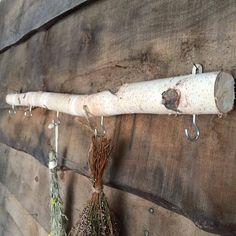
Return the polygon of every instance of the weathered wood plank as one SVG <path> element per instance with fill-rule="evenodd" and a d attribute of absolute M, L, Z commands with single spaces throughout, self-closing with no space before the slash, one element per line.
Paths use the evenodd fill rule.
<path fill-rule="evenodd" d="M 129 1 L 122 0 L 118 1 L 105 0 L 96 2 L 82 11 L 75 12 L 52 27 L 46 32 L 41 32 L 16 48 L 12 48 L 0 55 L 0 72 L 1 86 L 0 100 L 4 100 L 6 93 L 34 90 L 39 90 L 74 93 L 90 93 L 105 89 L 113 89 L 123 83 L 190 73 L 193 62 L 203 63 L 206 71 L 225 70 L 230 71 L 236 78 L 235 50 L 236 40 L 236 2 L 231 0 L 223 1 L 179 1 L 149 0 L 144 2 L 139 0 Z M 235 212 L 236 185 L 235 160 L 236 156 L 235 131 L 236 112 L 234 111 L 222 120 L 212 116 L 206 116 L 197 118 L 201 132 L 201 139 L 196 143 L 188 143 L 183 135 L 184 126 L 190 125 L 188 117 L 144 116 L 125 116 L 105 119 L 109 136 L 113 138 L 115 146 L 110 171 L 105 178 L 107 183 L 137 194 L 186 215 L 203 228 L 215 232 L 236 232 Z M 52 120 L 52 115 L 37 108 L 30 122 L 19 112 L 15 118 L 9 119 L 6 111 L 1 110 L 0 123 L 1 131 L 0 140 L 16 148 L 30 153 L 46 164 L 47 159 L 48 143 L 50 133 L 47 129 L 47 124 Z M 87 153 L 90 143 L 89 133 L 81 127 L 80 120 L 63 115 L 62 120 L 60 143 L 60 153 L 65 157 L 64 164 L 87 175 Z M 6 107 L 2 101 L 1 106 Z"/>
<path fill-rule="evenodd" d="M 6 189 L 7 193 L 5 199 L 5 207 L 7 211 L 9 213 L 16 223 L 18 227 L 24 236 L 30 236 L 34 235 L 43 236 L 49 235 L 48 234 L 39 224 L 31 215 L 27 210 L 25 210 L 15 197 L 7 190 Z M 5 187 L 1 184 L 1 189 L 2 191 Z"/>
<path fill-rule="evenodd" d="M 1 188 L 2 184 L 0 184 L 0 235 L 3 236 L 14 236 L 16 235 L 23 236 L 22 233 L 16 224 L 13 219 L 8 212 L 7 212 L 4 204 L 5 204 L 6 193 L 5 189 L 7 188 Z"/>
<path fill-rule="evenodd" d="M 83 3 L 87 2 L 89 0 L 68 0 L 70 1 L 56 0 L 57 1 L 52 0 L 48 1 L 48 0 L 35 1 L 29 0 L 21 0 L 13 1 L 1 0 L 0 3 L 0 52 L 5 50 L 10 47 L 31 36 L 35 33 L 43 28 L 49 27 L 71 11 L 79 7 Z"/>
<path fill-rule="evenodd" d="M 24 209 L 20 203 L 14 196 L 13 194 L 9 192 L 7 188 L 1 183 L 0 184 L 0 192 L 4 195 L 4 199 L 3 210 L 5 210 L 5 213 L 7 217 L 7 221 L 9 221 L 3 228 L 3 235 L 14 235 L 21 236 L 19 235 L 29 236 L 36 235 L 41 236 L 45 236 L 48 234 L 31 215 L 28 211 Z M 1 214 L 1 219 L 4 215 L 5 214 Z"/>
<path fill-rule="evenodd" d="M 1 156 L 1 171 L 0 180 L 1 184 L 7 188 L 6 190 L 7 194 L 4 200 L 6 209 L 12 216 L 17 224 L 20 226 L 24 223 L 21 220 L 25 218 L 20 219 L 19 215 L 23 210 L 25 217 L 31 217 L 35 222 L 39 222 L 45 230 L 45 232 L 49 230 L 49 223 L 50 219 L 49 214 L 49 194 L 48 175 L 45 171 L 40 173 L 40 166 L 38 162 L 32 162 L 30 156 L 26 155 L 24 157 L 24 153 L 19 153 L 14 150 L 10 149 L 6 146 L 1 146 L 0 150 Z M 36 226 L 38 225 L 34 223 L 31 228 L 30 226 L 25 226 L 23 233 L 30 230 L 36 230 L 35 233 L 39 231 Z M 20 204 L 22 206 L 22 210 L 18 205 Z M 31 235 L 35 235 L 33 231 Z M 20 203 L 17 204 L 16 200 Z M 16 201 L 14 201 L 15 197 Z"/>
<path fill-rule="evenodd" d="M 49 227 L 48 214 L 49 210 L 48 187 L 48 169 L 41 165 L 31 156 L 22 152 L 13 149 L 0 143 L 1 164 L 6 170 L 5 175 L 0 177 L 0 182 L 4 182 L 6 188 L 0 183 L 0 191 L 7 191 L 6 207 L 9 212 L 13 215 L 22 231 L 24 236 L 31 235 L 45 235 L 39 233 L 36 229 L 32 229 L 33 227 L 32 221 L 30 214 L 37 213 L 38 215 L 34 216 L 40 224 L 47 228 Z M 208 236 L 213 235 L 200 229 L 196 226 L 188 219 L 178 214 L 172 212 L 139 197 L 110 187 L 105 187 L 105 192 L 112 208 L 116 212 L 120 222 L 122 236 L 135 235 L 140 236 L 144 235 L 145 230 L 149 231 L 151 235 L 157 236 L 162 235 L 169 236 L 173 235 L 190 236 Z M 72 225 L 79 219 L 79 215 L 82 211 L 87 201 L 91 195 L 91 182 L 85 177 L 70 171 L 60 172 L 61 185 L 67 214 Z M 19 203 L 24 207 L 24 215 L 21 208 L 19 209 Z M 20 214 L 25 216 L 20 218 L 25 222 L 20 221 L 19 213 Z M 154 212 L 150 213 L 149 208 L 153 208 Z M 9 193 L 6 187 L 12 192 L 13 193 Z M 31 234 L 28 233 L 31 227 Z M 40 211 L 42 207 L 45 211 Z M 30 217 L 28 222 L 27 217 Z M 16 184 L 17 180 L 18 186 Z"/>
<path fill-rule="evenodd" d="M 24 236 L 17 225 L 16 224 L 12 218 L 9 214 L 5 209 L 6 208 L 0 207 L 0 235 L 3 236 Z M 1 190 L 1 196 L 3 193 L 1 188 Z"/>

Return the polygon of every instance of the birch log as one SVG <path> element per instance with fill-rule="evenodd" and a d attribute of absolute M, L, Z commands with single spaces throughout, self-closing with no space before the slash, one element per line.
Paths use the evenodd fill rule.
<path fill-rule="evenodd" d="M 116 93 L 105 91 L 89 95 L 79 95 L 65 94 L 46 92 L 31 92 L 19 94 L 10 94 L 6 96 L 6 102 L 11 105 L 18 106 L 23 106 L 40 107 L 65 113 L 78 116 L 85 116 L 86 113 L 84 108 L 86 107 L 90 114 L 94 116 L 109 116 L 122 114 L 135 113 L 164 114 L 213 114 L 226 113 L 232 110 L 234 102 L 234 80 L 231 74 L 224 72 L 210 72 L 212 73 L 195 74 L 175 77 L 127 84 L 123 84 Z"/>

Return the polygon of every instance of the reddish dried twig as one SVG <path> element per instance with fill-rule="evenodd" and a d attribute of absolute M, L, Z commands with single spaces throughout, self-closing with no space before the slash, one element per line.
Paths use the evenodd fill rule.
<path fill-rule="evenodd" d="M 91 154 L 89 157 L 89 163 L 93 185 L 93 193 L 91 198 L 87 205 L 84 209 L 81 216 L 81 220 L 72 229 L 70 235 L 77 236 L 118 236 L 118 230 L 117 225 L 114 219 L 114 215 L 111 211 L 103 190 L 103 175 L 109 159 L 111 151 L 111 140 L 109 140 L 103 136 L 93 136 L 92 141 L 92 147 Z"/>

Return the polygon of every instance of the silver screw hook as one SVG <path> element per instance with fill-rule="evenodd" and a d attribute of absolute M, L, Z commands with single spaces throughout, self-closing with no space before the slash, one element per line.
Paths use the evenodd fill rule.
<path fill-rule="evenodd" d="M 195 132 L 193 136 L 191 136 L 187 128 L 184 129 L 185 135 L 189 141 L 197 141 L 200 135 L 200 131 L 196 123 L 196 116 L 197 115 L 193 114 L 192 121 L 192 125 L 194 129 Z M 193 63 L 192 72 L 193 75 L 195 75 L 203 72 L 203 68 L 201 64 L 197 64 Z"/>
<path fill-rule="evenodd" d="M 12 110 L 11 108 L 8 112 L 10 116 L 14 116 L 16 113 L 15 107 L 16 106 L 12 105 Z"/>
<path fill-rule="evenodd" d="M 101 116 L 101 124 L 100 122 L 102 130 L 102 134 L 105 135 L 106 133 L 106 131 L 104 121 L 104 116 Z"/>
<path fill-rule="evenodd" d="M 101 116 L 100 122 L 100 126 L 101 127 L 97 128 L 92 127 L 89 117 L 93 116 L 93 114 L 91 114 L 89 110 L 87 105 L 84 105 L 83 108 L 85 116 L 86 119 L 89 126 L 89 130 L 90 128 L 93 132 L 94 130 L 94 133 L 95 137 L 100 136 L 104 136 L 106 133 L 106 131 L 104 123 L 104 116 Z"/>
<path fill-rule="evenodd" d="M 52 122 L 48 125 L 49 130 L 50 129 L 56 128 L 55 127 L 60 125 L 61 122 L 59 118 L 58 119 L 58 115 L 55 120 L 53 118 Z"/>
<path fill-rule="evenodd" d="M 201 64 L 197 64 L 193 63 L 192 72 L 192 74 L 198 74 L 203 73 L 203 68 Z"/>
<path fill-rule="evenodd" d="M 101 116 L 100 124 L 101 128 L 101 129 L 100 133 L 99 133 L 97 128 L 94 129 L 94 133 L 95 137 L 99 135 L 100 136 L 104 136 L 106 133 L 106 131 L 104 123 L 104 116 Z"/>
<path fill-rule="evenodd" d="M 32 111 L 32 106 L 30 106 L 25 110 L 24 115 L 24 116 L 28 117 L 32 117 L 33 116 Z"/>
<path fill-rule="evenodd" d="M 59 111 L 56 112 L 56 117 L 54 121 L 55 125 L 56 126 L 60 125 L 61 122 L 59 118 Z"/>
<path fill-rule="evenodd" d="M 195 131 L 195 134 L 192 136 L 190 135 L 188 129 L 185 128 L 185 136 L 186 136 L 188 140 L 194 142 L 192 141 L 197 141 L 200 135 L 200 131 L 196 123 L 196 116 L 197 115 L 193 114 L 192 125 Z"/>

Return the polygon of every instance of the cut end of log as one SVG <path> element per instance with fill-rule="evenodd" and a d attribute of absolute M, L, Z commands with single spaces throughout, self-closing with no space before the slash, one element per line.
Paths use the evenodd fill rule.
<path fill-rule="evenodd" d="M 217 78 L 215 84 L 215 95 L 216 105 L 220 113 L 226 113 L 232 110 L 233 108 L 235 96 L 234 91 L 234 79 L 232 75 L 228 73 L 224 72 L 220 72 L 217 76 Z"/>

